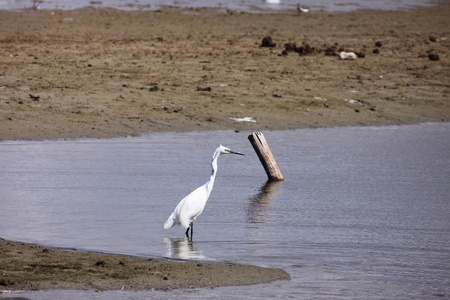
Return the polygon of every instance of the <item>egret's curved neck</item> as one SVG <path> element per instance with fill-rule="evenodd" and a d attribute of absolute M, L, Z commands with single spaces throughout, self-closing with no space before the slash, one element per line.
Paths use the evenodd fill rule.
<path fill-rule="evenodd" d="M 212 168 L 210 178 L 206 185 L 207 187 L 208 193 L 211 193 L 214 183 L 218 168 L 218 164 L 217 162 L 220 155 L 220 151 L 216 151 L 213 156 L 211 164 Z"/>

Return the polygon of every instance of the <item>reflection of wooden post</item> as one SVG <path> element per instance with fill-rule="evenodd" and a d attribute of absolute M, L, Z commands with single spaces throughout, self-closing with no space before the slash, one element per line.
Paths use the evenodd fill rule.
<path fill-rule="evenodd" d="M 270 180 L 279 181 L 285 180 L 284 179 L 281 173 L 269 147 L 262 133 L 260 132 L 252 132 L 252 134 L 248 136 L 248 138 L 259 158 Z"/>

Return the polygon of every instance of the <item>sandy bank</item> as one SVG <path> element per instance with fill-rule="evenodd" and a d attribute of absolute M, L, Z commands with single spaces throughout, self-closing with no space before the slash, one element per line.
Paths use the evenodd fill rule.
<path fill-rule="evenodd" d="M 439 7 L 408 12 L 364 11 L 331 14 L 325 13 L 300 14 L 296 12 L 281 14 L 220 13 L 212 9 L 177 10 L 168 8 L 160 11 L 120 11 L 109 9 L 85 9 L 70 11 L 0 11 L 0 140 L 15 139 L 41 139 L 95 137 L 99 138 L 140 134 L 155 131 L 171 131 L 229 129 L 283 129 L 351 125 L 381 125 L 450 120 L 449 92 L 450 4 L 444 4 Z M 342 50 L 362 53 L 366 57 L 353 60 L 340 60 L 335 54 Z M 300 53 L 283 51 L 287 42 L 307 50 Z M 271 36 L 276 47 L 260 47 L 264 36 Z M 256 122 L 236 122 L 232 118 L 252 117 Z M 438 54 L 439 60 L 432 61 L 428 54 Z"/>
<path fill-rule="evenodd" d="M 289 275 L 281 269 L 265 268 L 233 264 L 186 261 L 177 261 L 87 252 L 79 252 L 55 248 L 44 247 L 32 244 L 7 241 L 0 238 L 0 290 L 25 290 L 58 289 L 134 290 L 144 290 L 159 289 L 166 290 L 180 288 L 209 287 L 221 286 L 244 285 L 290 279 Z"/>

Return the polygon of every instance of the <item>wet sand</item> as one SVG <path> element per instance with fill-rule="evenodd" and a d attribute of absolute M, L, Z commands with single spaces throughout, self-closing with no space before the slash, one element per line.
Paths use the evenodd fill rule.
<path fill-rule="evenodd" d="M 189 261 L 177 261 L 87 252 L 73 251 L 66 249 L 50 248 L 26 243 L 6 241 L 0 238 L 0 290 L 37 290 L 50 289 L 117 290 L 167 290 L 179 288 L 210 287 L 254 284 L 279 280 L 290 280 L 289 275 L 281 269 L 265 268 L 243 265 Z"/>
<path fill-rule="evenodd" d="M 132 12 L 89 8 L 71 11 L 0 11 L 0 140 L 33 140 L 89 137 L 100 138 L 137 135 L 159 131 L 183 131 L 224 129 L 249 130 L 288 129 L 356 125 L 380 125 L 450 121 L 450 67 L 450 4 L 444 4 L 439 7 L 406 12 L 364 11 L 331 14 L 323 13 L 299 14 L 295 11 L 276 14 L 256 14 L 217 11 L 213 9 L 179 9 L 165 8 L 159 11 L 136 11 Z M 70 251 L 0 240 L 0 289 L 132 289 L 139 290 L 251 284 L 290 278 L 283 270 L 199 262 L 183 262 Z M 341 51 L 353 51 L 361 55 L 355 60 L 340 60 L 336 54 Z M 262 47 L 262 39 L 268 35 L 272 40 L 272 47 Z M 257 122 L 236 122 L 232 118 L 250 117 Z M 439 55 L 439 60 L 430 60 L 430 54 Z"/>
<path fill-rule="evenodd" d="M 448 3 L 438 7 L 406 12 L 364 11 L 331 14 L 323 13 L 300 14 L 295 11 L 278 14 L 254 14 L 208 9 L 184 9 L 165 8 L 159 11 L 123 11 L 89 8 L 71 11 L 0 11 L 0 140 L 27 139 L 31 140 L 90 137 L 101 138 L 138 135 L 156 131 L 212 130 L 217 129 L 257 130 L 356 125 L 380 125 L 450 121 L 449 91 L 450 7 Z M 336 55 L 340 50 L 358 52 L 366 57 L 353 60 L 340 60 Z M 260 47 L 265 36 L 271 36 L 275 47 Z M 283 52 L 287 43 L 296 44 L 297 52 Z M 257 122 L 236 122 L 232 118 L 250 117 Z M 429 54 L 437 54 L 440 60 L 430 60 Z"/>

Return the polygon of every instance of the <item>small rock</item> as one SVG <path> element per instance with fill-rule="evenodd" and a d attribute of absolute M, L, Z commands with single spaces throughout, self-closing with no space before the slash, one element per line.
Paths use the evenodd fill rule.
<path fill-rule="evenodd" d="M 336 55 L 336 51 L 335 47 L 328 47 L 325 51 L 325 56 L 336 56 L 337 54 Z"/>
<path fill-rule="evenodd" d="M 201 87 L 197 87 L 197 91 L 206 91 L 211 92 L 212 88 L 211 90 L 211 87 L 207 87 L 203 88 Z"/>
<path fill-rule="evenodd" d="M 261 47 L 275 47 L 276 45 L 277 44 L 273 42 L 271 36 L 267 36 L 263 38 L 262 42 Z"/>
<path fill-rule="evenodd" d="M 309 55 L 315 53 L 316 49 L 308 44 L 305 44 L 300 47 L 297 47 L 295 50 L 296 53 L 299 53 L 299 55 Z"/>
<path fill-rule="evenodd" d="M 380 53 L 379 49 L 374 49 L 373 52 L 375 54 L 379 54 Z"/>
<path fill-rule="evenodd" d="M 286 53 L 287 52 L 293 52 L 295 51 L 297 47 L 295 43 L 289 42 L 284 45 Z"/>
<path fill-rule="evenodd" d="M 96 266 L 100 266 L 104 267 L 106 264 L 104 261 L 99 261 L 94 265 Z"/>
<path fill-rule="evenodd" d="M 39 95 L 35 95 L 29 94 L 29 97 L 34 101 L 39 101 L 40 97 Z"/>
<path fill-rule="evenodd" d="M 381 47 L 382 45 L 383 44 L 379 41 L 378 40 L 375 44 L 376 47 Z"/>
<path fill-rule="evenodd" d="M 438 39 L 437 38 L 435 35 L 430 35 L 429 38 L 429 40 L 433 42 L 437 42 Z"/>
<path fill-rule="evenodd" d="M 435 61 L 439 60 L 439 55 L 435 54 L 429 54 L 428 56 L 430 60 Z"/>

